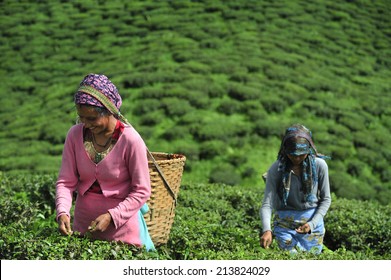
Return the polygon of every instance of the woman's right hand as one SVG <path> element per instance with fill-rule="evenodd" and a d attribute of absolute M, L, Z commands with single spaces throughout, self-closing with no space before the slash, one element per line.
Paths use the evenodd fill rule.
<path fill-rule="evenodd" d="M 72 233 L 71 225 L 70 224 L 70 219 L 67 214 L 62 214 L 58 219 L 59 230 L 61 234 L 66 235 L 71 235 Z"/>
<path fill-rule="evenodd" d="M 269 231 L 266 231 L 261 235 L 260 240 L 260 246 L 266 249 L 270 248 L 269 247 L 272 243 L 272 232 L 268 230 Z"/>

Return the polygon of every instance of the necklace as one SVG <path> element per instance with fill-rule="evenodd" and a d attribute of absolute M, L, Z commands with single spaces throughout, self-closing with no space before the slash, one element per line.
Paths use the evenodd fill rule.
<path fill-rule="evenodd" d="M 97 153 L 96 152 L 94 161 L 97 163 L 99 163 L 103 158 L 102 154 L 101 153 Z"/>
<path fill-rule="evenodd" d="M 104 157 L 106 153 L 109 150 L 105 150 L 101 152 L 99 152 L 95 149 L 94 144 L 90 142 L 91 143 L 90 147 L 91 147 L 93 151 L 94 161 L 95 163 L 99 163 Z"/>
<path fill-rule="evenodd" d="M 94 144 L 102 148 L 106 148 L 109 143 L 110 143 L 112 139 L 112 135 L 108 138 L 107 142 L 103 145 L 98 144 L 93 133 L 92 134 L 92 141 L 93 141 L 92 145 L 91 145 L 95 154 L 94 159 L 94 160 L 96 163 L 100 162 L 103 158 L 104 157 L 104 153 L 107 149 L 102 150 L 104 151 L 99 152 L 96 150 Z"/>
<path fill-rule="evenodd" d="M 93 133 L 92 134 L 92 139 L 94 143 L 95 144 L 100 147 L 104 148 L 110 143 L 112 139 L 112 135 L 111 134 L 107 141 L 104 145 L 102 145 L 98 143 L 97 142 Z"/>

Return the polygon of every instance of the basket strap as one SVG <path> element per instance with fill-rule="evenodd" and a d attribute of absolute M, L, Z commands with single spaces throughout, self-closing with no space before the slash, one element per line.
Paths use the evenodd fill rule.
<path fill-rule="evenodd" d="M 132 127 L 132 126 L 125 116 L 121 114 L 120 110 L 112 103 L 110 99 L 102 93 L 94 88 L 92 87 L 83 85 L 79 87 L 78 91 L 81 91 L 86 93 L 92 96 L 102 103 L 110 112 L 120 120 L 126 124 Z M 177 200 L 176 195 L 170 186 L 162 171 L 159 166 L 152 154 L 147 148 L 148 155 L 150 156 L 158 172 L 162 178 L 164 182 L 167 189 L 173 198 L 176 206 Z"/>
<path fill-rule="evenodd" d="M 161 176 L 166 187 L 173 199 L 174 199 L 175 205 L 176 207 L 177 202 L 177 198 L 174 192 L 170 186 L 167 180 L 164 175 L 164 174 L 160 168 L 160 167 L 153 156 L 151 152 L 147 149 L 148 155 L 151 157 L 152 161 L 156 168 L 158 172 Z"/>

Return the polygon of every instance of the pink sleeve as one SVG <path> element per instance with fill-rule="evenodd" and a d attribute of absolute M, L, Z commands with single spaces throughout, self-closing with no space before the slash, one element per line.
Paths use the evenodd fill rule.
<path fill-rule="evenodd" d="M 66 138 L 62 155 L 62 162 L 58 178 L 56 184 L 56 197 L 55 202 L 56 204 L 57 220 L 60 215 L 65 214 L 70 216 L 70 211 L 72 204 L 72 197 L 77 185 L 78 179 L 76 168 L 75 149 L 75 127 L 70 129 Z"/>
<path fill-rule="evenodd" d="M 151 195 L 150 178 L 147 155 L 147 149 L 141 137 L 136 133 L 137 137 L 130 143 L 128 147 L 131 147 L 129 151 L 126 155 L 126 164 L 127 164 L 131 182 L 130 183 L 131 190 L 125 200 L 120 203 L 117 207 L 109 210 L 114 222 L 115 227 L 118 228 L 122 226 L 131 217 L 136 214 L 145 203 Z"/>

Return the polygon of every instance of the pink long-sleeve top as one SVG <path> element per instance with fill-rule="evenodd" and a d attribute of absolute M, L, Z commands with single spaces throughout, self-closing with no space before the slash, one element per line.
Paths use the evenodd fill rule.
<path fill-rule="evenodd" d="M 146 147 L 144 142 L 138 133 L 133 127 L 125 126 L 124 130 L 114 147 L 104 159 L 97 164 L 92 161 L 86 151 L 83 144 L 83 124 L 73 125 L 68 132 L 64 146 L 62 158 L 62 163 L 56 185 L 56 205 L 57 217 L 63 214 L 70 216 L 70 211 L 72 204 L 72 198 L 75 191 L 80 195 L 83 196 L 95 181 L 98 181 L 104 197 L 118 199 L 119 203 L 114 207 L 108 210 L 112 217 L 116 230 L 123 225 L 132 217 L 132 221 L 138 211 L 144 204 L 151 194 L 150 179 Z"/>

